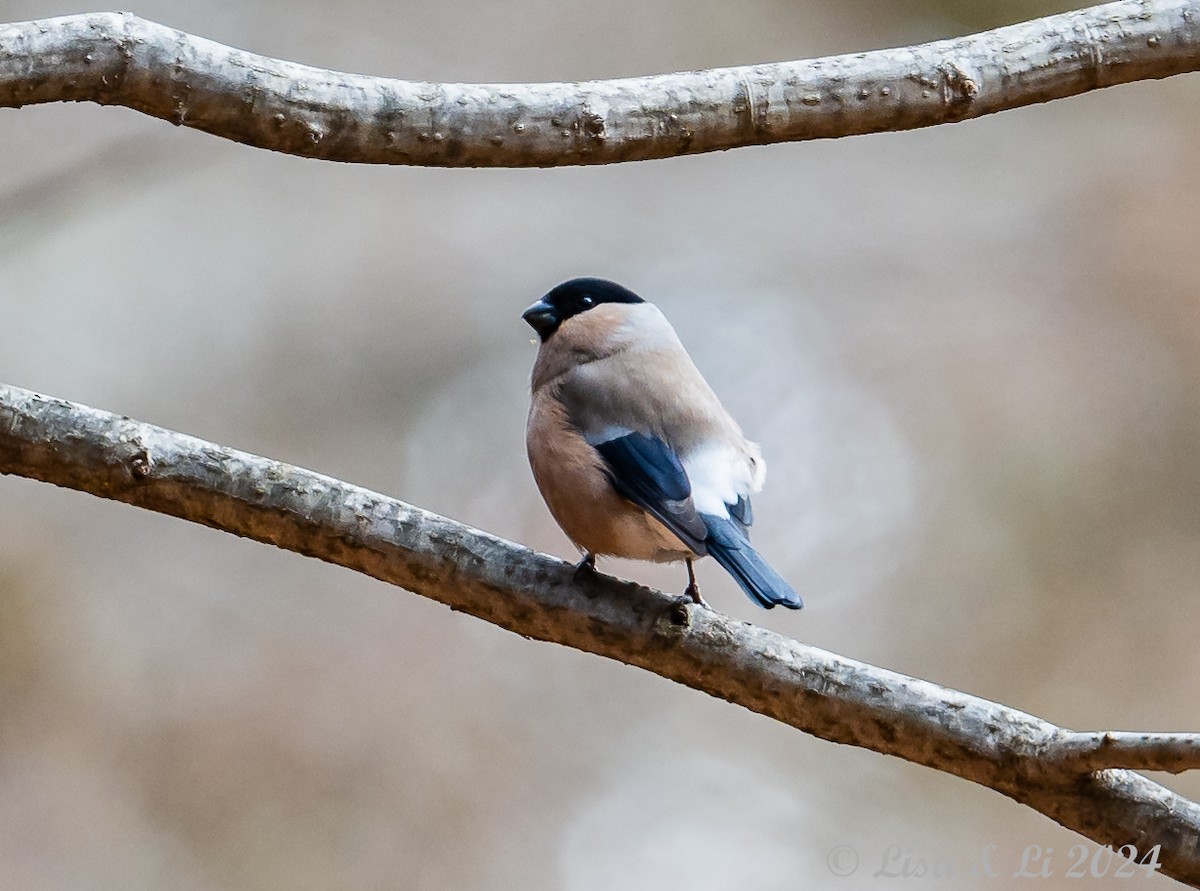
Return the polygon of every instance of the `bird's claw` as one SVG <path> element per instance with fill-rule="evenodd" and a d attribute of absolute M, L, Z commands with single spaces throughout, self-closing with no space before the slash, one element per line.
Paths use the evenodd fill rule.
<path fill-rule="evenodd" d="M 684 596 L 689 597 L 691 601 L 695 604 L 711 611 L 711 606 L 702 598 L 698 585 L 692 583 L 685 589 Z"/>
<path fill-rule="evenodd" d="M 575 566 L 573 576 L 574 581 L 578 583 L 589 577 L 595 573 L 595 555 L 586 552 L 583 557 Z"/>
<path fill-rule="evenodd" d="M 689 558 L 685 560 L 690 582 L 684 592 L 684 596 L 689 597 L 693 603 L 711 611 L 712 609 L 702 597 L 695 574 L 693 560 Z"/>

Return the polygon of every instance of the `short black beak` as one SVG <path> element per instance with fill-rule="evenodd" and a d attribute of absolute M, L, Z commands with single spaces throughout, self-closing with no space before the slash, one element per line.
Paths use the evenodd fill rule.
<path fill-rule="evenodd" d="M 522 318 L 544 339 L 556 329 L 559 323 L 555 308 L 543 299 L 533 304 L 523 312 Z"/>

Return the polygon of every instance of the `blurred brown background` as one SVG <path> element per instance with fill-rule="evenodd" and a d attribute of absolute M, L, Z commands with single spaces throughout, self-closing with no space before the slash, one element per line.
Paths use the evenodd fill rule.
<path fill-rule="evenodd" d="M 85 105 L 0 110 L 0 379 L 340 476 L 552 553 L 573 557 L 535 492 L 522 452 L 527 376 L 534 352 L 519 311 L 557 281 L 579 273 L 615 277 L 661 305 L 726 403 L 769 456 L 768 487 L 756 504 L 758 545 L 809 601 L 801 614 L 758 612 L 715 566 L 701 567 L 707 596 L 718 608 L 831 650 L 980 694 L 1076 728 L 1198 730 L 1200 539 L 1200 273 L 1196 258 L 1200 203 L 1200 78 L 1185 75 L 937 129 L 595 169 L 458 171 L 342 166 L 264 153 L 119 110 Z M 987 845 L 1002 877 L 1018 869 L 1026 845 L 1050 847 L 1057 888 L 1082 839 L 987 790 L 868 752 L 835 747 L 636 670 L 516 637 L 376 581 L 198 527 L 18 478 L 0 478 L 0 887 L 18 889 L 560 889 L 893 887 L 898 880 L 874 876 L 889 846 L 957 866 L 958 878 L 909 880 L 906 887 L 998 887 L 962 874 Z M 425 80 L 572 80 L 806 57 L 950 36 L 1063 9 L 1065 4 L 901 0 L 593 3 L 145 2 L 133 11 L 220 42 L 316 65 Z M 82 11 L 50 0 L 8 0 L 0 17 L 18 20 Z M 680 589 L 682 569 L 609 563 L 610 572 Z M 861 858 L 854 876 L 833 877 L 826 858 L 843 844 Z M 1197 797 L 1200 776 L 1167 779 Z"/>

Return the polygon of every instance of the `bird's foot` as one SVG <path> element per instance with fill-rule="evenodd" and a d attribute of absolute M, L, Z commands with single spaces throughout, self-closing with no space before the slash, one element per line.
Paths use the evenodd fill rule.
<path fill-rule="evenodd" d="M 595 573 L 595 555 L 590 553 L 585 552 L 583 558 L 576 564 L 573 575 L 574 581 L 578 583 Z"/>
<path fill-rule="evenodd" d="M 689 578 L 689 584 L 685 590 L 684 595 L 691 598 L 692 602 L 711 611 L 711 606 L 702 598 L 696 578 L 692 559 L 687 559 L 686 562 Z"/>
<path fill-rule="evenodd" d="M 693 582 L 684 590 L 684 596 L 689 597 L 693 603 L 706 609 L 712 610 L 710 605 L 705 601 L 701 595 L 698 585 Z"/>

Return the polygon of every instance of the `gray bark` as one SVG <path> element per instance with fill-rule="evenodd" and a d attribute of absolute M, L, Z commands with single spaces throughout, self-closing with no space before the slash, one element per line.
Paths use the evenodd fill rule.
<path fill-rule="evenodd" d="M 661 158 L 754 145 L 918 128 L 967 119 L 1131 81 L 1166 77 L 1200 68 L 1200 0 L 1124 0 L 1117 2 L 924 45 L 809 60 L 570 84 L 434 84 L 365 76 L 315 68 L 234 49 L 123 13 L 95 13 L 0 26 L 0 108 L 70 100 L 120 105 L 242 143 L 307 157 L 352 162 L 458 167 L 578 165 Z"/>
<path fill-rule="evenodd" d="M 1200 767 L 1200 734 L 1085 733 L 1069 731 L 1012 708 L 821 650 L 650 589 L 599 575 L 576 582 L 571 565 L 393 499 L 322 475 L 115 415 L 0 384 L 0 472 L 34 478 L 165 513 L 350 568 L 420 594 L 529 638 L 550 641 L 634 665 L 833 742 L 858 746 L 947 772 L 994 789 L 1103 845 L 1132 845 L 1142 854 L 1159 845 L 1163 872 L 1200 888 L 1200 807 L 1129 769 L 1183 770 Z"/>

